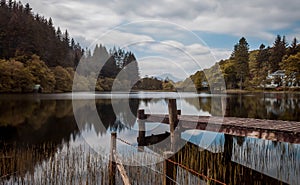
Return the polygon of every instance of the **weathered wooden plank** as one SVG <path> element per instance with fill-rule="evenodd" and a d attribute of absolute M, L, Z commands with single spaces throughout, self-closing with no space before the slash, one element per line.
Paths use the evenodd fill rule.
<path fill-rule="evenodd" d="M 278 126 L 279 130 L 281 127 L 286 129 L 291 128 L 295 129 L 300 128 L 300 122 L 296 122 L 292 121 L 292 122 L 277 120 L 262 120 L 250 118 L 241 118 L 227 117 L 223 119 L 223 118 L 214 117 L 188 116 L 184 115 L 186 116 L 179 116 L 179 121 L 188 121 L 196 123 L 209 123 L 226 125 L 241 126 L 257 128 L 276 129 Z M 168 119 L 166 115 L 149 115 L 146 121 L 160 122 L 164 119 L 164 122 L 168 122 L 167 118 Z"/>
<path fill-rule="evenodd" d="M 183 115 L 178 115 L 179 125 L 184 129 L 195 129 L 211 131 L 216 132 L 220 132 L 233 135 L 253 137 L 271 140 L 276 141 L 288 142 L 293 143 L 300 143 L 300 122 L 293 121 L 271 120 L 258 119 L 250 118 L 222 117 L 195 116 Z M 148 122 L 160 122 L 168 124 L 169 120 L 168 115 L 147 115 L 145 121 Z"/>

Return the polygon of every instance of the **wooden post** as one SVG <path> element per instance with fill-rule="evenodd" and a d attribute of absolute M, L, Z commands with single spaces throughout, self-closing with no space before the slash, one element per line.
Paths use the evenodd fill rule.
<path fill-rule="evenodd" d="M 117 134 L 114 132 L 112 132 L 111 135 L 110 153 L 109 170 L 109 185 L 114 185 L 116 184 L 115 180 L 116 170 L 116 164 L 114 155 L 114 151 L 116 151 L 116 142 Z"/>
<path fill-rule="evenodd" d="M 176 142 L 175 129 L 177 125 L 178 121 L 178 113 L 181 113 L 181 110 L 180 112 L 177 110 L 176 99 L 169 99 L 168 109 L 169 111 L 169 121 L 170 131 L 171 147 L 170 147 L 173 152 L 176 150 Z"/>
<path fill-rule="evenodd" d="M 139 151 L 143 152 L 144 151 L 145 141 L 145 131 L 146 133 L 145 126 L 145 121 L 141 120 L 137 120 L 139 129 L 137 141 L 138 143 L 138 151 Z"/>
<path fill-rule="evenodd" d="M 140 109 L 139 111 L 138 109 L 138 117 L 137 115 L 138 119 L 146 119 L 146 117 L 144 109 Z"/>
<path fill-rule="evenodd" d="M 177 125 L 178 119 L 178 114 L 177 116 L 178 111 L 177 110 L 176 99 L 169 99 L 168 108 L 169 114 L 169 118 L 170 130 L 171 132 L 174 131 Z"/>
<path fill-rule="evenodd" d="M 170 151 L 167 151 L 163 153 L 163 157 L 165 158 L 163 166 L 163 176 L 164 174 L 163 181 L 163 185 L 175 185 L 176 183 L 177 170 L 177 166 L 174 164 L 168 161 L 167 159 L 170 159 L 174 154 L 174 153 Z"/>

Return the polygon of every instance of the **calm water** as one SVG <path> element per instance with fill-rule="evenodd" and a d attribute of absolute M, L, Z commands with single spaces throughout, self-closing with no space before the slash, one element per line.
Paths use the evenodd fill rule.
<path fill-rule="evenodd" d="M 149 93 L 142 92 L 130 94 L 92 94 L 84 93 L 48 95 L 0 95 L 0 182 L 12 184 L 20 179 L 29 182 L 43 173 L 48 174 L 54 167 L 53 159 L 66 159 L 57 157 L 69 155 L 69 151 L 80 151 L 77 157 L 84 156 L 91 151 L 99 153 L 103 156 L 103 161 L 107 160 L 110 143 L 110 135 L 111 131 L 117 131 L 118 137 L 124 139 L 134 146 L 129 146 L 121 142 L 117 143 L 118 152 L 125 156 L 138 155 L 139 153 L 134 147 L 138 147 L 139 125 L 135 115 L 139 109 L 145 109 L 145 113 L 168 113 L 167 106 L 168 98 L 177 98 L 177 108 L 182 110 L 183 115 L 223 116 L 246 117 L 265 119 L 300 121 L 300 94 L 271 94 L 217 95 L 184 93 L 180 94 L 174 93 Z M 172 158 L 194 170 L 210 176 L 222 182 L 229 184 L 300 184 L 300 145 L 276 142 L 252 138 L 238 137 L 195 130 L 188 130 L 180 134 L 179 139 L 187 143 Z M 169 126 L 157 123 L 145 123 L 146 136 L 161 134 L 169 130 Z M 204 182 L 203 180 L 198 181 L 191 175 L 187 175 L 183 169 L 177 168 L 177 180 L 179 184 L 185 184 L 187 176 L 190 184 Z M 132 175 L 132 180 L 141 184 L 148 184 L 142 180 Z M 155 150 L 150 147 L 144 147 L 145 152 Z M 108 176 L 102 170 L 97 176 Z M 50 167 L 45 173 L 44 167 Z M 79 162 L 74 165 L 80 168 Z M 45 184 L 40 179 L 39 184 Z M 102 181 L 96 182 L 106 184 Z"/>

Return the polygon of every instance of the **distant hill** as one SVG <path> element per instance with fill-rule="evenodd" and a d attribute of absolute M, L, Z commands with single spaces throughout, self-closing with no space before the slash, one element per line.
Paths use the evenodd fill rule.
<path fill-rule="evenodd" d="M 164 73 L 164 74 L 153 76 L 161 80 L 164 80 L 168 78 L 168 79 L 173 81 L 174 82 L 178 82 L 184 80 L 179 78 L 178 78 L 169 73 Z"/>

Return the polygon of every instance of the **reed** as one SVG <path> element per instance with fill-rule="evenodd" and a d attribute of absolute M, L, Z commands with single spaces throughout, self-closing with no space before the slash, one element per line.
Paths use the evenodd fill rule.
<path fill-rule="evenodd" d="M 88 185 L 101 184 L 105 185 L 109 183 L 108 168 L 108 157 L 105 152 L 102 151 L 96 152 L 84 145 L 72 148 L 65 148 L 58 150 L 53 150 L 53 145 L 46 143 L 40 146 L 30 146 L 22 147 L 14 145 L 9 147 L 3 147 L 0 153 L 0 155 L 6 156 L 10 155 L 10 158 L 0 158 L 0 184 L 13 184 L 36 185 L 53 184 Z M 131 184 L 162 184 L 162 163 L 159 163 L 157 158 L 149 155 L 149 154 L 140 153 L 131 149 L 122 151 L 122 161 L 124 161 L 126 171 L 130 178 Z M 116 184 L 121 184 L 122 180 L 118 172 L 116 175 Z"/>
<path fill-rule="evenodd" d="M 84 144 L 74 147 L 60 146 L 53 143 L 45 143 L 38 145 L 28 145 L 6 144 L 0 143 L 2 147 L 0 149 L 0 184 L 22 184 L 26 185 L 63 184 L 82 184 L 86 185 L 93 184 L 108 184 L 109 180 L 108 163 L 109 163 L 107 153 L 101 150 L 96 152 Z M 282 167 L 285 160 L 292 167 L 296 169 L 294 174 L 287 174 L 281 169 L 276 172 L 285 176 L 293 178 L 292 183 L 298 179 L 299 171 L 299 158 L 300 148 L 294 145 L 284 144 L 273 145 L 267 141 L 262 144 L 255 140 L 245 140 L 243 144 L 243 149 L 233 140 L 232 156 L 229 160 L 225 158 L 224 147 L 217 142 L 212 144 L 208 150 L 201 150 L 198 146 L 191 144 L 187 144 L 170 159 L 175 161 L 189 168 L 210 178 L 218 180 L 227 184 L 241 184 L 245 183 L 260 184 L 280 184 L 280 181 L 264 175 L 244 165 L 250 164 L 254 165 L 259 169 L 269 169 L 269 163 L 274 162 Z M 164 178 L 163 171 L 163 159 L 155 155 L 145 152 L 140 152 L 136 148 L 126 146 L 118 142 L 118 151 L 131 184 L 162 184 Z M 171 169 L 176 176 L 176 183 L 181 184 L 219 184 L 212 180 L 197 176 L 198 175 L 181 167 L 177 165 L 177 168 Z M 118 172 L 116 174 L 116 184 L 121 184 L 122 180 Z M 239 164 L 237 159 L 242 159 L 245 164 Z M 256 152 L 261 157 L 253 156 Z M 274 155 L 281 152 L 281 155 Z"/>

